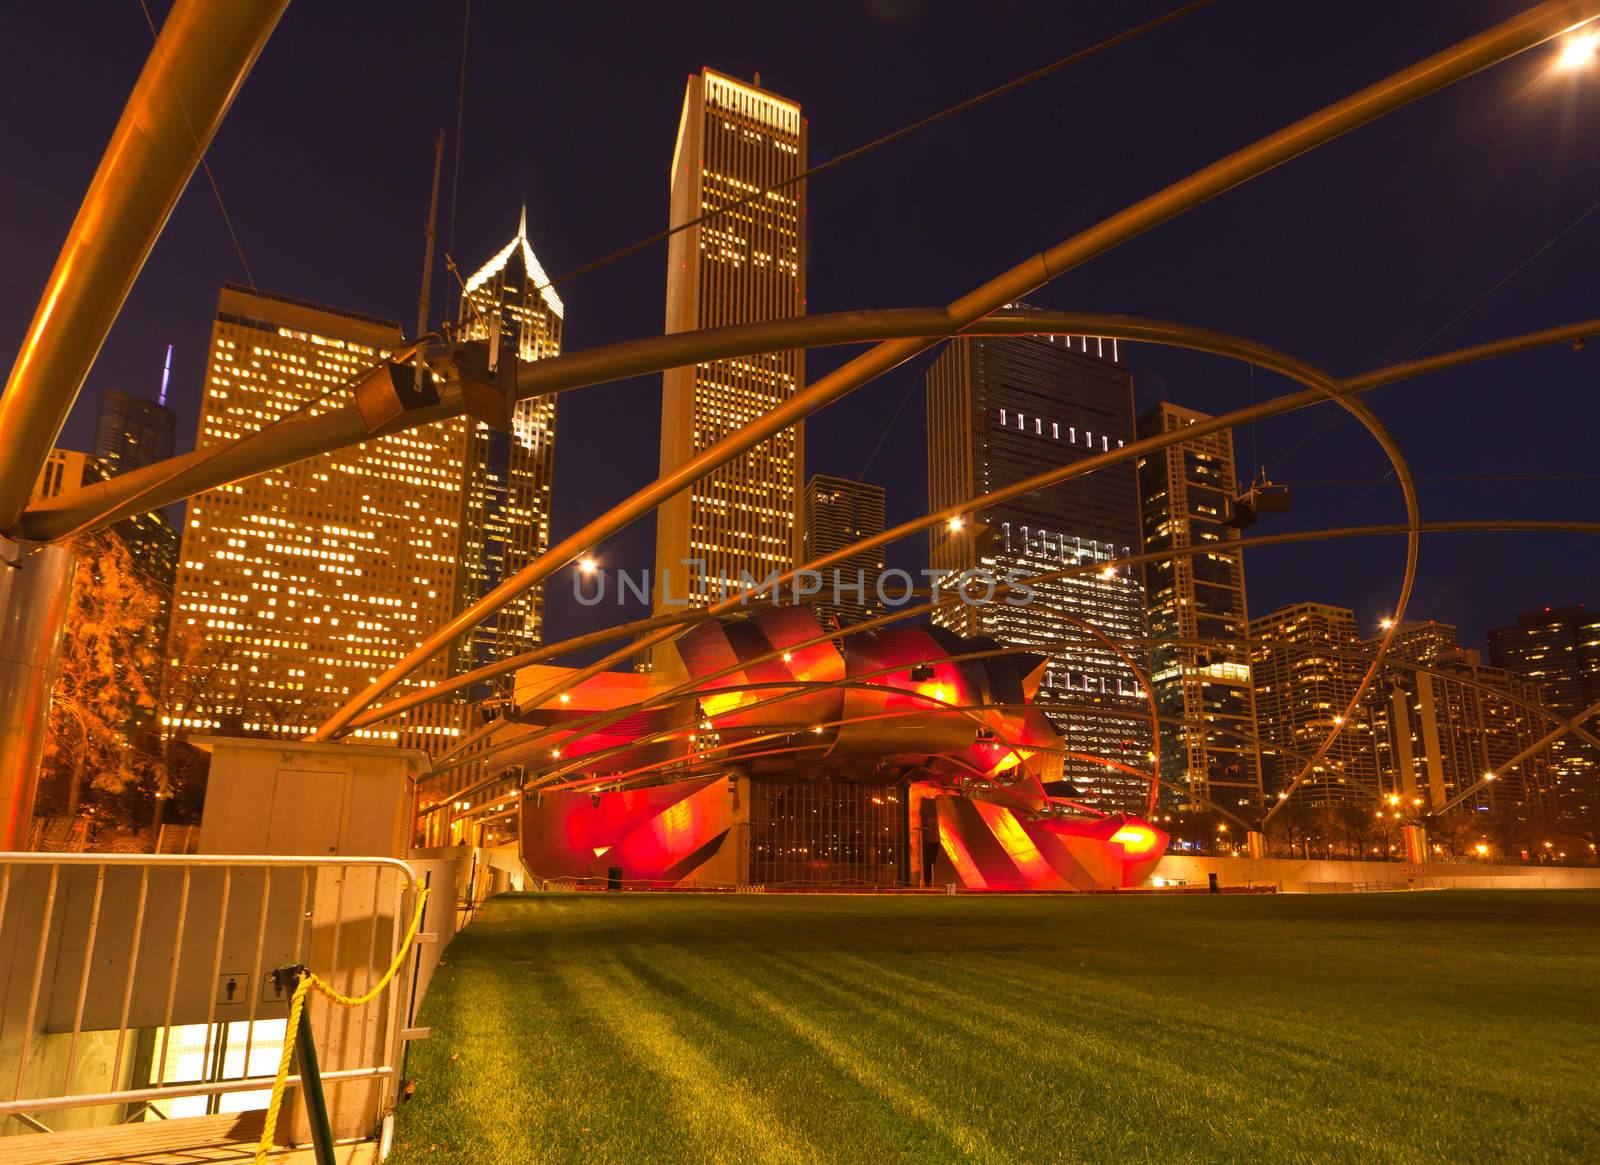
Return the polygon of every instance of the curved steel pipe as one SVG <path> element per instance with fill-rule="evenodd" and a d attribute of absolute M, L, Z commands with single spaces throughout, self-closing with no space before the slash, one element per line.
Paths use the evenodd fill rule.
<path fill-rule="evenodd" d="M 103 526 L 130 514 L 155 509 L 209 489 L 317 455 L 460 415 L 467 407 L 457 381 L 442 385 L 438 404 L 403 415 L 370 432 L 353 404 L 314 415 L 295 414 L 225 445 L 190 452 L 37 502 L 23 514 L 23 529 L 29 539 L 50 540 Z M 912 308 L 853 311 L 773 320 L 650 337 L 552 357 L 518 366 L 518 399 L 584 388 L 703 362 L 790 348 L 854 344 L 901 338 L 942 339 L 950 326 L 943 308 Z M 1089 334 L 1189 348 L 1247 359 L 1276 372 L 1278 353 L 1237 338 L 1172 323 L 1104 313 L 1000 311 L 973 324 L 965 334 L 991 336 Z"/>
<path fill-rule="evenodd" d="M 1001 274 L 946 306 L 951 335 L 1060 275 L 1174 217 L 1293 158 L 1404 105 L 1559 34 L 1600 11 L 1600 0 L 1553 0 L 1514 17 L 1306 117 L 1202 169 Z M 926 338 L 884 342 L 821 378 L 773 410 L 696 455 L 574 533 L 438 629 L 367 688 L 350 699 L 309 738 L 325 741 L 343 731 L 357 714 L 482 619 L 559 568 L 722 465 L 931 346 Z"/>
<path fill-rule="evenodd" d="M 1544 520 L 1495 520 L 1425 522 L 1420 529 L 1423 533 L 1546 532 L 1569 533 L 1600 533 L 1600 523 Z M 1236 543 L 1241 552 L 1246 549 L 1347 537 L 1411 533 L 1408 524 L 1384 524 L 1266 535 Z M 781 649 L 776 649 L 746 662 L 750 665 L 779 658 L 783 651 L 815 645 L 844 635 L 873 630 L 905 618 L 930 613 L 937 607 L 959 601 L 954 597 L 898 611 Z M 646 706 L 644 701 L 619 709 L 567 721 L 562 727 L 598 730 Z M 434 772 L 448 771 L 464 764 L 479 762 L 511 746 L 501 743 L 469 756 L 459 755 L 460 748 L 435 761 Z M 1210 548 L 1206 545 L 1144 553 L 1119 560 L 1125 566 L 1180 555 L 1202 553 Z M 1097 563 L 1069 567 L 1028 577 L 1027 583 L 1046 581 L 1099 571 L 1102 567 Z M 549 729 L 514 742 L 522 747 L 550 737 L 557 730 Z M 495 776 L 457 793 L 468 796 L 505 778 Z M 738 669 L 725 669 L 706 678 L 719 678 Z M 697 621 L 713 616 L 700 612 Z"/>
<path fill-rule="evenodd" d="M 186 185 L 285 8 L 288 0 L 178 0 L 166 19 L 108 143 L 42 295 L 0 399 L 0 438 L 7 453 L 0 467 L 0 532 L 17 531 L 36 479 L 131 288 Z"/>

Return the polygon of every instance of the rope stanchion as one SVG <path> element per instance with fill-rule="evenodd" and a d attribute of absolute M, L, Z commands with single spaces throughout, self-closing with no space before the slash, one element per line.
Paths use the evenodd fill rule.
<path fill-rule="evenodd" d="M 261 1137 L 254 1156 L 255 1165 L 265 1165 L 273 1148 L 276 1126 L 296 1045 L 296 1039 L 308 992 L 314 987 L 333 1004 L 349 1008 L 363 1006 L 379 997 L 402 967 L 420 929 L 430 888 L 425 885 L 419 888 L 415 913 L 404 939 L 392 962 L 378 982 L 360 996 L 345 995 L 309 969 L 293 968 L 300 974 L 290 1002 L 284 1042 Z"/>

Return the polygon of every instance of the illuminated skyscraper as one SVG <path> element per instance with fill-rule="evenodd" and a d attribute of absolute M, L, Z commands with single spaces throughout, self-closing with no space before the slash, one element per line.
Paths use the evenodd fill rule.
<path fill-rule="evenodd" d="M 1519 614 L 1515 624 L 1488 631 L 1490 662 L 1537 684 L 1541 704 L 1571 719 L 1600 699 L 1600 614 L 1580 606 L 1547 608 Z M 1600 822 L 1600 750 L 1570 734 L 1556 741 L 1551 749 L 1563 814 L 1594 829 Z M 1587 721 L 1592 732 L 1600 721 L 1600 716 Z"/>
<path fill-rule="evenodd" d="M 176 730 L 215 729 L 294 736 L 309 733 L 349 695 L 368 684 L 456 611 L 460 567 L 464 420 L 456 419 L 372 440 L 199 494 L 189 504 L 180 555 L 168 657 L 169 714 Z M 229 284 L 221 290 L 195 447 L 203 451 L 250 434 L 299 409 L 316 414 L 349 402 L 351 384 L 403 340 L 400 326 L 391 321 Z M 445 703 L 355 734 L 368 739 L 437 748 L 461 734 L 460 706 Z M 407 681 L 407 687 L 444 679 L 451 661 L 440 655 Z"/>
<path fill-rule="evenodd" d="M 1248 622 L 1242 554 L 1236 548 L 1238 532 L 1225 524 L 1237 489 L 1231 433 L 1223 431 L 1176 444 L 1137 460 L 1145 552 L 1208 546 L 1216 549 L 1147 562 L 1143 568 L 1151 642 L 1151 674 L 1161 715 L 1175 720 L 1162 726 L 1161 778 L 1231 810 L 1259 803 L 1262 791 L 1249 653 L 1245 640 Z M 1180 430 L 1209 416 L 1164 402 L 1139 418 L 1140 438 Z"/>
<path fill-rule="evenodd" d="M 1353 610 L 1314 601 L 1289 606 L 1250 621 L 1251 661 L 1264 788 L 1269 797 L 1289 785 L 1335 727 L 1343 729 L 1295 798 L 1305 804 L 1371 804 L 1377 797 L 1378 783 L 1365 707 L 1358 707 L 1351 723 L 1342 718 L 1367 667 Z"/>
<path fill-rule="evenodd" d="M 463 456 L 462 605 L 470 604 L 545 551 L 549 546 L 557 398 L 546 396 L 518 401 L 512 413 L 509 431 L 499 431 L 480 421 L 468 421 L 467 446 Z M 463 339 L 487 341 L 492 367 L 508 356 L 524 362 L 560 355 L 565 309 L 528 242 L 525 207 L 515 237 L 466 281 L 460 307 L 459 333 Z M 541 586 L 520 595 L 463 639 L 459 657 L 463 667 L 478 666 L 532 649 L 541 639 L 544 591 Z"/>
<path fill-rule="evenodd" d="M 743 574 L 758 581 L 794 565 L 798 536 L 796 519 L 803 485 L 803 428 L 799 423 L 698 482 L 663 505 L 658 512 L 654 607 L 664 611 L 667 600 L 703 602 L 717 593 L 720 578 L 737 584 Z M 673 332 L 802 315 L 805 311 L 805 184 L 795 183 L 672 236 L 668 249 L 666 332 Z M 797 103 L 708 69 L 689 77 L 671 172 L 670 223 L 676 227 L 799 174 L 806 166 L 806 126 Z M 791 397 L 804 380 L 803 352 L 790 350 L 670 370 L 664 374 L 660 468 L 666 473 Z"/>
<path fill-rule="evenodd" d="M 1399 658 L 1419 663 L 1462 663 L 1477 665 L 1482 661 L 1477 650 L 1460 647 L 1456 626 L 1429 619 L 1429 620 L 1404 620 L 1394 629 L 1389 653 Z M 1381 634 L 1374 633 L 1365 639 L 1364 644 L 1369 652 L 1375 653 L 1382 638 Z"/>
<path fill-rule="evenodd" d="M 139 398 L 126 393 L 111 391 L 104 394 L 98 421 L 94 453 L 105 465 L 108 473 L 113 475 L 137 469 L 172 456 L 175 448 L 176 414 L 162 403 Z"/>
<path fill-rule="evenodd" d="M 883 532 L 885 520 L 885 495 L 882 486 L 826 475 L 814 475 L 806 485 L 802 520 L 802 560 L 807 561 L 839 551 L 863 539 Z M 885 567 L 882 547 L 857 554 L 823 572 L 822 590 L 813 603 L 821 616 L 830 616 L 844 624 L 864 621 L 882 614 L 885 608 L 878 595 L 879 582 Z"/>
<path fill-rule="evenodd" d="M 1143 669 L 1144 599 L 1138 572 L 1093 566 L 1132 553 L 1139 541 L 1138 500 L 1132 467 L 1125 463 L 964 515 L 959 528 L 936 527 L 930 534 L 931 566 L 949 576 L 981 569 L 1002 580 L 1013 572 L 1030 577 L 1081 565 L 1092 570 L 1031 586 L 1035 594 L 1025 602 L 964 603 L 940 608 L 934 622 L 960 634 L 989 636 L 1007 645 L 1045 647 L 1052 658 L 1035 697 L 1068 742 L 1063 774 L 1088 799 L 1113 807 L 1137 805 L 1148 793 L 1148 783 L 1107 766 L 1106 760 L 1148 771 L 1151 745 L 1148 696 L 1123 657 L 1085 630 L 1089 626 L 1117 642 Z M 926 377 L 930 509 L 939 511 L 1058 466 L 1120 447 L 1133 437 L 1132 383 L 1115 340 L 1076 336 L 958 339 L 946 346 Z"/>
<path fill-rule="evenodd" d="M 1460 792 L 1477 784 L 1485 771 L 1498 770 L 1498 779 L 1483 784 L 1462 806 L 1470 812 L 1513 808 L 1532 814 L 1553 809 L 1556 784 L 1549 744 L 1533 751 L 1514 764 L 1508 763 L 1528 750 L 1547 731 L 1550 724 L 1527 707 L 1537 701 L 1537 684 L 1506 670 L 1468 662 L 1469 656 L 1459 655 L 1431 663 L 1427 672 L 1391 668 L 1366 701 L 1383 792 L 1398 794 L 1405 804 L 1438 813 Z"/>

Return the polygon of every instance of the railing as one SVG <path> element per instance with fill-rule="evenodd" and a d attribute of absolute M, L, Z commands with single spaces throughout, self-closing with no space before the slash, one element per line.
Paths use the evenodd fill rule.
<path fill-rule="evenodd" d="M 41 1115 L 64 1109 L 115 1109 L 67 1118 L 77 1128 L 173 1115 L 175 1099 L 208 1113 L 265 1106 L 265 1098 L 237 1094 L 270 1091 L 287 1013 L 287 994 L 276 988 L 271 972 L 282 965 L 305 964 L 342 991 L 358 994 L 373 985 L 395 956 L 415 906 L 416 881 L 410 867 L 397 859 L 294 856 L 0 853 L 0 1125 L 0 1134 L 50 1127 Z M 330 1090 L 345 1089 L 332 1104 L 347 1136 L 371 1132 L 390 1105 L 411 971 L 393 989 L 357 1012 L 312 1007 L 313 1028 Z"/>

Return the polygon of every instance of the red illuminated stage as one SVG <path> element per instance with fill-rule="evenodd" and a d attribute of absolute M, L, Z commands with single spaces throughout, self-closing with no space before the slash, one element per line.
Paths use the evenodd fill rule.
<path fill-rule="evenodd" d="M 971 890 L 1096 890 L 1135 887 L 1145 882 L 1166 847 L 1167 835 L 1141 819 L 1105 814 L 1061 796 L 1062 739 L 1033 701 L 1044 659 L 929 627 L 849 635 L 841 653 L 805 607 L 773 607 L 746 618 L 704 623 L 678 640 L 682 676 L 601 673 L 545 706 L 529 707 L 566 669 L 535 665 L 517 674 L 519 743 L 498 755 L 500 765 L 521 765 L 526 775 L 520 840 L 529 871 L 544 878 L 609 879 L 664 885 L 942 886 L 953 882 Z"/>

